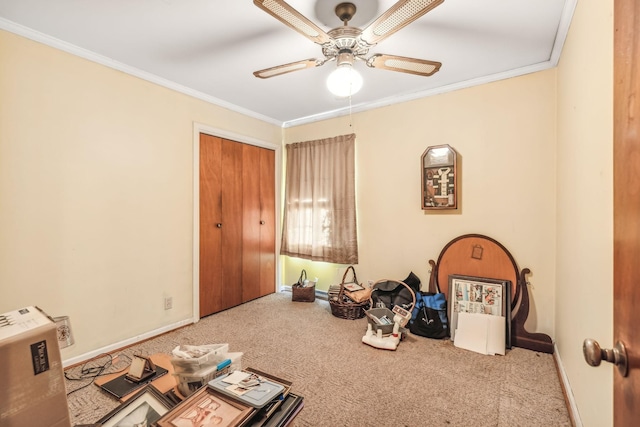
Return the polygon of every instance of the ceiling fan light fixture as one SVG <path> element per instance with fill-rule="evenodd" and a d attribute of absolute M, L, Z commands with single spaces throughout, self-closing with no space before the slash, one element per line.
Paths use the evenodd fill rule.
<path fill-rule="evenodd" d="M 347 97 L 355 94 L 362 88 L 363 82 L 362 77 L 358 71 L 354 69 L 352 65 L 348 63 L 340 65 L 333 71 L 329 75 L 326 82 L 328 90 L 334 95 L 338 97 Z"/>
<path fill-rule="evenodd" d="M 363 80 L 359 72 L 353 68 L 354 56 L 352 52 L 348 49 L 342 49 L 339 53 L 336 59 L 338 65 L 336 69 L 330 73 L 327 79 L 327 87 L 332 94 L 338 97 L 347 97 L 356 93 L 362 88 Z"/>

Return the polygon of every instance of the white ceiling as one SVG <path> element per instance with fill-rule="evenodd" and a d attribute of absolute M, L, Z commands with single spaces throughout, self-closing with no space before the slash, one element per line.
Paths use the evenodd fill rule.
<path fill-rule="evenodd" d="M 369 54 L 382 53 L 438 61 L 443 64 L 439 72 L 429 78 L 367 67 L 362 61 L 354 64 L 364 77 L 364 87 L 351 100 L 334 98 L 326 89 L 325 82 L 335 63 L 265 79 L 254 78 L 253 71 L 310 58 L 323 58 L 320 47 L 255 6 L 251 0 L 0 0 L 0 28 L 13 32 L 223 106 L 285 127 L 358 111 L 554 67 L 557 63 L 577 0 L 447 0 L 427 14 L 389 37 L 370 50 Z M 327 31 L 342 25 L 332 12 L 339 0 L 288 0 L 289 4 Z M 395 0 L 351 0 L 359 9 L 350 25 L 362 28 L 394 4 Z"/>

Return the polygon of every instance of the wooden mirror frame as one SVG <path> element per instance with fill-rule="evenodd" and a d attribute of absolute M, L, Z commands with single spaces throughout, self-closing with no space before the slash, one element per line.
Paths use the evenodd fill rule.
<path fill-rule="evenodd" d="M 541 333 L 531 333 L 525 330 L 525 325 L 529 312 L 529 296 L 526 277 L 531 271 L 527 268 L 519 270 L 514 258 L 504 246 L 490 237 L 478 234 L 466 234 L 452 240 L 441 250 L 437 263 L 430 259 L 431 271 L 429 286 L 429 292 L 443 292 L 449 302 L 448 293 L 448 277 L 452 274 L 512 281 L 511 321 L 511 344 L 514 346 L 551 354 L 554 352 L 553 343 L 548 335 Z"/>

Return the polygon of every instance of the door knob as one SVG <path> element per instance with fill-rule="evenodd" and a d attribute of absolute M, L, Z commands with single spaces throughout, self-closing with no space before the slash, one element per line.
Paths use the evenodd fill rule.
<path fill-rule="evenodd" d="M 222 224 L 221 223 L 217 223 L 216 226 L 217 228 L 221 228 L 222 226 Z"/>
<path fill-rule="evenodd" d="M 628 361 L 626 349 L 624 345 L 621 341 L 617 341 L 613 349 L 602 349 L 596 340 L 588 338 L 584 340 L 583 347 L 583 353 L 587 363 L 592 366 L 599 366 L 602 360 L 612 363 L 617 366 L 620 373 L 623 377 L 626 377 L 628 373 Z"/>
<path fill-rule="evenodd" d="M 260 222 L 261 225 L 264 225 L 265 223 L 264 219 L 263 221 L 262 219 Z"/>

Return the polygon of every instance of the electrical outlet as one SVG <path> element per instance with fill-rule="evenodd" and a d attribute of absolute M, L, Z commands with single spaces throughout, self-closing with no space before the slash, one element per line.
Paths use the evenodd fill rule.
<path fill-rule="evenodd" d="M 167 310 L 172 309 L 173 301 L 172 302 L 172 297 L 165 297 L 164 300 L 164 309 Z"/>

